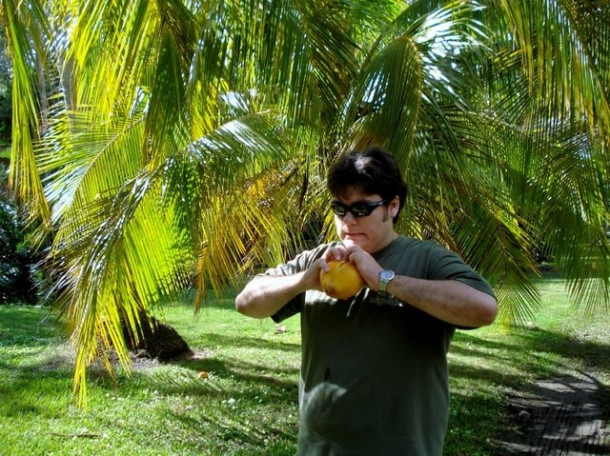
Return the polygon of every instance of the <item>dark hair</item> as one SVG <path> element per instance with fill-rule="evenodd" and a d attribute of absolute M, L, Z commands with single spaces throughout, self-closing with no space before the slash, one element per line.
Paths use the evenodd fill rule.
<path fill-rule="evenodd" d="M 327 178 L 327 186 L 331 194 L 336 197 L 341 196 L 349 188 L 354 188 L 365 194 L 378 194 L 384 199 L 392 200 L 397 195 L 400 201 L 399 209 L 393 220 L 395 224 L 405 201 L 407 193 L 407 187 L 395 158 L 390 153 L 378 146 L 374 146 L 360 151 L 354 151 L 339 155 L 331 165 Z"/>

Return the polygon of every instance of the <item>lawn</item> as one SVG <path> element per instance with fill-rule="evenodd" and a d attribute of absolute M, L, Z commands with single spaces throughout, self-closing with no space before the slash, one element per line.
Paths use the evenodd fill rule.
<path fill-rule="evenodd" d="M 191 455 L 294 455 L 298 415 L 297 387 L 300 358 L 298 317 L 277 325 L 270 320 L 252 320 L 236 314 L 231 296 L 206 307 L 197 316 L 186 302 L 174 302 L 163 309 L 163 318 L 176 328 L 196 352 L 195 359 L 172 363 L 136 362 L 131 376 L 120 372 L 115 382 L 102 370 L 92 369 L 90 373 L 88 411 L 80 410 L 74 406 L 71 394 L 71 373 L 72 351 L 51 319 L 42 321 L 46 309 L 11 305 L 0 305 L 0 454 L 5 455 Z M 608 315 L 594 316 L 572 313 L 560 279 L 546 279 L 541 284 L 543 310 L 534 321 L 507 334 L 495 326 L 478 330 L 457 332 L 450 354 L 452 404 L 445 456 L 497 456 L 503 436 L 518 425 L 510 413 L 507 397 L 516 392 L 527 393 L 535 380 L 586 373 L 598 382 L 600 395 L 610 392 L 610 328 Z M 607 420 L 610 410 L 606 401 L 604 413 Z"/>

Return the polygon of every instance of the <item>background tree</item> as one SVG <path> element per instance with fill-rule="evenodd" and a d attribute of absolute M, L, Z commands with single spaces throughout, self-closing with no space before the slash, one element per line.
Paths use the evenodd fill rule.
<path fill-rule="evenodd" d="M 48 259 L 76 350 L 75 388 L 84 400 L 86 367 L 95 356 L 105 356 L 100 347 L 114 346 L 126 368 L 129 364 L 119 323 L 126 320 L 134 329 L 165 298 L 193 282 L 198 286 L 197 305 L 211 288 L 217 292 L 233 278 L 265 264 L 278 262 L 306 242 L 331 233 L 324 183 L 325 170 L 336 155 L 374 142 L 390 149 L 403 167 L 410 191 L 400 232 L 417 237 L 433 238 L 457 251 L 491 280 L 500 298 L 502 321 L 516 322 L 534 312 L 537 295 L 531 279 L 536 270 L 535 248 L 543 244 L 569 277 L 576 297 L 607 307 L 609 253 L 602 222 L 607 219 L 607 204 L 599 182 L 608 169 L 608 46 L 609 8 L 604 2 L 504 1 L 294 1 L 282 0 L 184 1 L 175 0 L 103 2 L 84 0 L 15 3 L 3 0 L 3 14 L 13 58 L 14 82 L 12 184 L 44 232 L 53 232 L 53 247 Z"/>
<path fill-rule="evenodd" d="M 0 23 L 0 150 L 4 151 L 4 148 L 9 146 L 11 133 L 10 126 L 11 128 L 11 64 L 6 51 L 6 41 L 4 29 Z M 9 159 L 2 154 L 0 158 L 5 160 Z"/>
<path fill-rule="evenodd" d="M 33 253 L 27 240 L 28 229 L 22 221 L 16 204 L 7 186 L 10 151 L 11 123 L 11 98 L 12 72 L 10 60 L 6 52 L 6 40 L 3 27 L 0 22 L 0 303 L 11 302 L 34 303 L 38 301 L 41 282 L 37 262 L 41 259 L 39 255 Z"/>
<path fill-rule="evenodd" d="M 22 221 L 15 204 L 7 188 L 8 170 L 6 165 L 0 162 L 0 304 L 14 302 L 33 304 L 38 302 L 41 288 L 41 276 L 37 264 L 42 256 L 33 252 L 27 239 L 28 229 Z"/>

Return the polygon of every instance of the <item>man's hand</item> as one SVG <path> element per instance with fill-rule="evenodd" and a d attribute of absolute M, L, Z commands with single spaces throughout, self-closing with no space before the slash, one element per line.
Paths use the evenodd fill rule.
<path fill-rule="evenodd" d="M 346 245 L 343 253 L 345 260 L 353 263 L 365 282 L 368 288 L 377 291 L 379 287 L 379 274 L 383 269 L 372 256 L 354 243 L 350 243 Z"/>
<path fill-rule="evenodd" d="M 241 314 L 256 318 L 262 318 L 272 316 L 287 303 L 299 294 L 311 289 L 322 291 L 322 287 L 319 280 L 320 270 L 330 270 L 325 255 L 312 263 L 307 270 L 293 275 L 281 276 L 260 275 L 251 280 L 237 296 L 235 302 L 236 308 Z M 338 252 L 329 252 L 329 258 L 333 258 Z"/>

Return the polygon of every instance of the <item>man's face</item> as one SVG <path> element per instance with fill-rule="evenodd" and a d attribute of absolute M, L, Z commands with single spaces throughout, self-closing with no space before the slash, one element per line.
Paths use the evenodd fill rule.
<path fill-rule="evenodd" d="M 369 215 L 355 217 L 349 210 L 344 216 L 334 215 L 337 233 L 341 240 L 347 243 L 354 243 L 369 253 L 373 253 L 388 245 L 396 236 L 393 225 L 393 217 L 398 213 L 399 201 L 396 196 L 392 201 L 374 208 Z M 350 187 L 334 200 L 346 206 L 351 206 L 357 202 L 376 203 L 382 200 L 381 196 L 377 194 L 370 195 L 361 193 L 358 189 Z"/>

